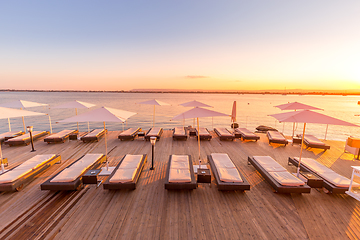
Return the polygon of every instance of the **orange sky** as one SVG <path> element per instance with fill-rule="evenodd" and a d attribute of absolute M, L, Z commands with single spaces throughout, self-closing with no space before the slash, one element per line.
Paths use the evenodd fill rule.
<path fill-rule="evenodd" d="M 227 3 L 185 0 L 180 2 L 155 1 L 153 5 L 145 1 L 140 1 L 143 5 L 127 2 L 102 4 L 97 2 L 87 5 L 69 2 L 27 3 L 5 3 L 0 20 L 10 24 L 3 24 L 0 28 L 3 37 L 0 40 L 0 74 L 1 88 L 55 90 L 124 90 L 152 88 L 159 89 L 250 90 L 279 89 L 360 89 L 360 31 L 355 31 L 360 21 L 360 2 L 349 0 L 346 5 L 338 1 L 292 2 L 258 0 L 253 2 L 236 1 Z"/>

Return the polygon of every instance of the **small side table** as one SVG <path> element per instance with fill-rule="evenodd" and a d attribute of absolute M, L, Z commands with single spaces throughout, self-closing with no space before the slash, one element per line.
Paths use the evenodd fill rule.
<path fill-rule="evenodd" d="M 78 136 L 78 134 L 70 134 L 69 136 L 69 140 L 77 140 Z"/>
<path fill-rule="evenodd" d="M 198 168 L 197 171 L 197 182 L 200 183 L 211 183 L 211 178 L 210 169 L 208 169 Z"/>
<path fill-rule="evenodd" d="M 83 184 L 98 184 L 97 176 L 98 176 L 101 171 L 101 169 L 96 169 L 94 170 L 88 170 L 82 177 Z"/>
<path fill-rule="evenodd" d="M 189 131 L 189 136 L 196 136 L 196 132 L 195 128 L 190 128 Z"/>
<path fill-rule="evenodd" d="M 322 188 L 323 186 L 323 179 L 320 178 L 309 172 L 300 172 L 300 177 L 301 177 L 305 178 L 303 179 L 308 183 L 306 184 L 312 188 Z"/>
<path fill-rule="evenodd" d="M 140 137 L 144 139 L 145 135 L 145 132 L 141 131 L 140 132 L 139 131 L 137 135 L 139 139 Z"/>
<path fill-rule="evenodd" d="M 303 139 L 297 137 L 293 137 L 292 142 L 292 144 L 301 144 L 301 140 Z"/>

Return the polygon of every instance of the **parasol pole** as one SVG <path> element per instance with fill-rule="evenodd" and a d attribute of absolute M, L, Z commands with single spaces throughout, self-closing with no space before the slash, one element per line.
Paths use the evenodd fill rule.
<path fill-rule="evenodd" d="M 200 139 L 199 124 L 199 118 L 197 118 L 197 123 L 198 137 L 198 148 L 199 152 L 198 150 L 199 160 L 199 168 L 201 168 L 201 163 L 200 148 Z"/>
<path fill-rule="evenodd" d="M 24 129 L 25 134 L 26 133 L 26 129 L 25 125 L 24 116 L 22 116 L 23 125 Z M 22 108 L 19 109 L 22 110 Z"/>
<path fill-rule="evenodd" d="M 326 128 L 325 136 L 324 140 L 326 140 L 328 128 L 328 124 L 327 123 Z"/>
<path fill-rule="evenodd" d="M 282 133 L 284 133 L 285 121 L 283 124 L 283 129 Z"/>
<path fill-rule="evenodd" d="M 11 129 L 10 118 L 8 118 L 9 131 L 11 131 Z"/>
<path fill-rule="evenodd" d="M 105 136 L 105 149 L 106 163 L 106 171 L 110 170 L 109 169 L 108 161 L 107 150 L 107 133 L 106 129 L 105 122 L 103 122 L 104 126 Z"/>
<path fill-rule="evenodd" d="M 51 119 L 50 115 L 48 115 L 49 119 L 50 130 L 50 134 L 52 134 L 52 128 Z"/>
<path fill-rule="evenodd" d="M 3 162 L 3 158 L 1 146 L 1 141 L 0 143 L 0 155 L 1 167 L 1 171 L 4 172 L 5 171 Z"/>
<path fill-rule="evenodd" d="M 155 116 L 155 106 L 154 104 L 154 108 L 153 119 L 153 127 L 154 129 Z"/>
<path fill-rule="evenodd" d="M 79 132 L 79 123 L 77 121 L 77 129 Z M 75 112 L 77 116 L 77 108 L 75 108 Z"/>
<path fill-rule="evenodd" d="M 294 137 L 295 123 L 294 121 L 293 125 L 293 129 L 292 138 Z"/>
<path fill-rule="evenodd" d="M 304 123 L 303 133 L 302 135 L 301 148 L 300 153 L 298 166 L 297 171 L 297 177 L 299 177 L 300 169 L 301 160 L 303 148 L 304 142 L 305 131 L 306 123 Z"/>

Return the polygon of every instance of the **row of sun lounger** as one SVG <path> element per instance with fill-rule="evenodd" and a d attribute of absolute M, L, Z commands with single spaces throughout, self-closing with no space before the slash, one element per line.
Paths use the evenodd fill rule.
<path fill-rule="evenodd" d="M 5 172 L 0 175 L 0 191 L 11 191 L 20 190 L 25 184 L 29 182 L 33 179 L 39 174 L 44 171 L 57 162 L 61 162 L 61 158 L 59 155 L 51 154 L 46 155 L 39 155 L 35 156 L 21 164 Z"/>
<path fill-rule="evenodd" d="M 247 161 L 255 167 L 255 168 L 274 189 L 277 193 L 310 193 L 311 188 L 307 185 L 301 180 L 290 173 L 282 166 L 271 157 L 269 156 L 249 156 Z"/>
<path fill-rule="evenodd" d="M 331 146 L 327 145 L 314 136 L 309 134 L 305 134 L 304 139 L 304 144 L 305 144 L 307 148 L 317 148 L 325 150 L 330 149 L 330 147 Z M 299 138 L 302 138 L 302 135 L 299 135 Z"/>
<path fill-rule="evenodd" d="M 307 172 L 310 172 L 320 178 L 323 179 L 323 187 L 327 189 L 329 192 L 339 194 L 345 194 L 345 193 L 349 188 L 350 183 L 350 179 L 346 178 L 343 176 L 337 173 L 313 159 L 309 158 L 302 158 L 301 161 L 300 170 Z M 299 160 L 299 158 L 295 157 L 289 157 L 288 161 L 296 166 L 298 166 Z"/>
<path fill-rule="evenodd" d="M 126 154 L 122 159 L 118 165 L 117 165 L 112 173 L 103 184 L 103 188 L 111 190 L 120 189 L 130 189 L 132 190 L 136 188 L 136 185 L 141 173 L 144 166 L 147 160 L 147 154 L 141 155 L 134 155 Z"/>
<path fill-rule="evenodd" d="M 304 139 L 304 143 L 307 148 L 317 148 L 325 150 L 330 149 L 330 146 L 324 143 L 314 136 L 309 134 L 305 134 Z M 269 142 L 269 144 L 273 143 L 280 144 L 284 144 L 285 146 L 287 145 L 289 141 L 287 140 L 283 134 L 277 131 L 269 131 L 268 130 L 267 135 Z M 299 138 L 302 139 L 302 135 L 298 135 Z"/>
<path fill-rule="evenodd" d="M 24 132 L 20 131 L 11 131 L 4 133 L 0 134 L 0 142 L 3 142 L 9 139 L 19 136 L 24 134 Z"/>
<path fill-rule="evenodd" d="M 64 191 L 71 191 L 79 189 L 82 185 L 82 181 L 81 177 L 85 174 L 87 170 L 97 168 L 106 160 L 106 156 L 102 154 L 86 154 L 57 174 L 46 181 L 40 185 L 41 190 Z"/>
<path fill-rule="evenodd" d="M 27 133 L 16 137 L 11 138 L 5 141 L 4 143 L 10 146 L 25 145 L 26 145 L 30 144 L 31 141 L 30 134 L 31 133 Z M 47 131 L 34 131 L 32 132 L 33 140 L 35 140 L 43 136 L 45 136 L 49 134 Z"/>
<path fill-rule="evenodd" d="M 305 182 L 289 172 L 270 156 L 248 156 L 248 163 L 252 164 L 255 168 L 273 188 L 277 193 L 310 193 L 310 187 Z M 105 155 L 101 154 L 86 154 L 40 185 L 41 190 L 64 191 L 70 191 L 77 190 L 83 186 L 82 177 L 88 170 L 97 169 L 106 159 Z M 18 190 L 37 176 L 62 159 L 59 155 L 51 154 L 35 156 L 21 164 L 1 174 L 0 175 L 0 191 L 13 191 Z M 250 184 L 241 172 L 226 153 L 212 153 L 208 158 L 215 180 L 218 190 L 239 190 L 241 191 L 250 190 Z M 143 168 L 147 160 L 147 155 L 133 155 L 127 154 L 122 159 L 111 174 L 103 184 L 104 189 L 135 189 Z M 171 190 L 190 189 L 195 189 L 197 186 L 191 156 L 187 155 L 170 155 L 165 180 L 165 189 Z M 303 158 L 301 164 L 301 170 L 312 173 L 323 180 L 323 187 L 327 189 L 332 193 L 343 194 L 348 190 L 350 183 L 350 179 L 344 177 L 313 159 L 309 158 Z M 295 165 L 298 165 L 298 158 L 289 158 L 289 162 Z"/>

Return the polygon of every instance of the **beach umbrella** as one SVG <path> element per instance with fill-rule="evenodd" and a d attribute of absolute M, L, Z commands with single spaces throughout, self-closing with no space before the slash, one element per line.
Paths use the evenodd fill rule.
<path fill-rule="evenodd" d="M 290 102 L 292 103 L 288 103 L 275 106 L 273 107 L 276 107 L 282 110 L 314 110 L 324 110 L 322 109 L 308 105 L 302 103 L 296 102 Z"/>
<path fill-rule="evenodd" d="M 179 120 L 191 118 L 196 118 L 197 120 L 197 128 L 199 134 L 199 118 L 208 117 L 227 116 L 227 117 L 230 115 L 219 112 L 202 108 L 198 107 L 196 107 L 192 109 L 178 115 L 172 118 L 171 120 Z M 199 163 L 199 167 L 201 167 L 200 145 L 200 137 L 198 133 L 198 151 Z"/>
<path fill-rule="evenodd" d="M 155 106 L 160 106 L 169 105 L 168 103 L 162 102 L 158 100 L 154 99 L 146 101 L 143 102 L 138 103 L 140 104 L 142 104 L 153 105 L 154 106 L 153 119 L 153 126 L 154 128 L 155 118 Z"/>
<path fill-rule="evenodd" d="M 46 115 L 45 113 L 41 113 L 29 111 L 23 110 L 14 109 L 10 108 L 0 107 L 0 119 L 7 119 L 20 117 L 29 116 L 33 116 Z M 0 145 L 0 153 L 1 167 L 3 171 L 3 166 L 2 159 L 3 159 L 1 147 L 1 142 Z M 26 133 L 26 130 L 25 131 Z"/>
<path fill-rule="evenodd" d="M 297 176 L 299 176 L 300 166 L 304 141 L 305 132 L 306 126 L 307 123 L 326 124 L 349 126 L 360 127 L 360 126 L 356 125 L 352 123 L 348 122 L 319 113 L 308 110 L 300 110 L 302 111 L 297 111 L 281 113 L 277 114 L 269 115 L 275 118 L 280 122 L 289 122 L 304 123 L 303 132 L 302 136 L 301 147 L 299 159 L 299 164 L 297 170 Z"/>
<path fill-rule="evenodd" d="M 75 116 L 59 121 L 60 122 L 103 122 L 105 132 L 104 137 L 105 135 L 105 153 L 107 159 L 107 135 L 105 122 L 119 122 L 123 123 L 130 117 L 138 113 L 132 112 L 131 112 L 123 110 L 105 107 L 101 107 L 84 113 L 79 115 Z M 112 172 L 113 168 L 109 168 L 108 164 L 108 160 L 107 160 L 106 164 L 106 169 L 103 169 L 101 175 L 108 175 Z"/>
<path fill-rule="evenodd" d="M 40 103 L 27 101 L 21 100 L 17 100 L 11 102 L 0 104 L 0 107 L 15 108 L 20 108 L 21 110 L 25 108 L 36 107 L 42 106 L 46 106 L 49 104 L 44 104 Z M 24 130 L 26 132 L 25 122 L 24 120 L 24 116 L 22 117 Z M 10 120 L 8 117 L 9 129 L 9 131 L 11 131 Z M 51 124 L 51 120 L 49 115 L 50 128 L 52 133 Z"/>
<path fill-rule="evenodd" d="M 51 108 L 60 108 L 75 109 L 75 113 L 77 116 L 77 109 L 81 109 L 88 108 L 88 109 L 96 105 L 94 104 L 88 103 L 75 100 L 73 101 L 71 101 Z M 77 129 L 79 132 L 79 125 L 77 121 Z M 89 130 L 89 123 L 88 125 L 88 132 Z"/>
<path fill-rule="evenodd" d="M 214 107 L 203 103 L 196 100 L 194 100 L 192 101 L 180 104 L 181 106 L 188 107 Z"/>
<path fill-rule="evenodd" d="M 196 100 L 194 100 L 192 101 L 180 104 L 181 106 L 188 107 L 214 107 L 212 106 L 208 105 L 204 103 L 200 102 Z M 194 121 L 193 125 L 195 125 L 195 119 L 194 117 Z"/>
<path fill-rule="evenodd" d="M 276 107 L 282 110 L 295 110 L 293 111 L 302 110 L 324 110 L 322 109 L 305 104 L 297 102 L 290 102 L 292 103 L 288 103 L 275 106 L 273 107 Z M 293 129 L 292 138 L 294 135 L 295 125 L 295 121 L 293 124 Z"/>

